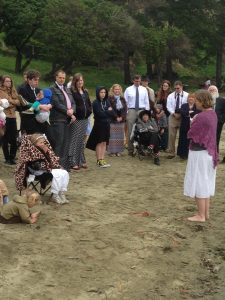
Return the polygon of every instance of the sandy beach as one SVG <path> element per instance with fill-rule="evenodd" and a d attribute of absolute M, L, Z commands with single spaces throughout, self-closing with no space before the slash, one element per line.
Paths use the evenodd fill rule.
<path fill-rule="evenodd" d="M 216 196 L 212 200 L 210 221 L 205 223 L 191 223 L 185 220 L 195 211 L 195 202 L 183 196 L 183 181 L 186 163 L 178 158 L 168 160 L 165 153 L 161 153 L 161 167 L 155 166 L 148 156 L 142 162 L 136 157 L 129 157 L 125 151 L 123 157 L 108 157 L 107 160 L 112 164 L 111 168 L 103 169 L 96 167 L 94 152 L 87 150 L 86 153 L 89 169 L 70 173 L 68 196 L 71 204 L 60 206 L 52 203 L 40 205 L 42 212 L 38 223 L 31 225 L 0 225 L 0 245 L 1 249 L 0 262 L 0 290 L 1 300 L 91 300 L 112 299 L 121 300 L 200 299 L 221 300 L 225 298 L 225 244 L 224 240 L 225 220 L 225 164 L 219 164 L 217 172 Z M 13 167 L 4 165 L 1 154 L 0 178 L 5 180 L 10 191 L 10 196 L 16 193 L 13 176 Z M 221 153 L 225 155 L 225 144 L 222 142 Z"/>

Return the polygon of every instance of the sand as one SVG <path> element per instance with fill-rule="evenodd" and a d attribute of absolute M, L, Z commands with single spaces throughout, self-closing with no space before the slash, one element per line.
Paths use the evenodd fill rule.
<path fill-rule="evenodd" d="M 161 167 L 155 166 L 150 158 L 139 159 L 130 157 L 125 153 L 122 157 L 109 157 L 108 161 L 112 164 L 111 168 L 101 169 L 96 166 L 94 152 L 86 150 L 89 169 L 70 173 L 70 181 L 68 193 L 70 204 L 61 206 L 41 204 L 42 213 L 37 224 L 31 225 L 0 225 L 0 290 L 1 300 L 91 300 L 112 299 L 120 300 L 201 299 L 225 299 L 225 187 L 224 183 L 225 173 L 225 164 L 220 164 L 217 173 L 216 195 L 212 201 L 210 221 L 205 223 L 191 223 L 185 220 L 195 211 L 195 205 L 193 201 L 183 196 L 183 181 L 186 163 L 178 158 L 171 160 L 165 158 L 166 154 L 161 154 Z M 5 180 L 10 190 L 10 197 L 16 192 L 13 177 L 13 167 L 4 165 L 1 161 L 0 178 Z"/>

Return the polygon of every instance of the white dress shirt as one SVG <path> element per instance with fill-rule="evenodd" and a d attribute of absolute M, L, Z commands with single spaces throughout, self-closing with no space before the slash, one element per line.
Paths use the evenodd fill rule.
<path fill-rule="evenodd" d="M 171 114 L 175 113 L 176 104 L 177 96 L 178 93 L 176 92 L 172 92 L 174 93 L 169 94 L 167 98 L 167 109 L 170 113 Z M 189 94 L 187 92 L 183 91 L 179 93 L 180 95 L 179 109 L 180 107 L 181 109 L 181 105 L 185 103 L 187 103 L 188 96 Z"/>
<path fill-rule="evenodd" d="M 134 84 L 126 89 L 124 93 L 124 97 L 126 101 L 128 109 L 133 109 L 135 108 L 136 92 L 136 87 Z M 146 88 L 140 85 L 138 88 L 139 96 L 139 109 L 144 109 L 149 110 L 149 102 L 148 93 Z"/>

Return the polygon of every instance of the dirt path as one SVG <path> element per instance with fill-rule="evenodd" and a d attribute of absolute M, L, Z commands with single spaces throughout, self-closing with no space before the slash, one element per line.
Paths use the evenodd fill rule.
<path fill-rule="evenodd" d="M 199 299 L 225 299 L 225 245 L 224 241 L 225 219 L 225 165 L 220 164 L 217 174 L 217 189 L 216 196 L 212 203 L 210 222 L 203 224 L 190 224 L 185 220 L 195 209 L 194 203 L 182 196 L 183 180 L 186 162 L 177 159 L 168 160 L 162 155 L 160 167 L 155 166 L 150 159 L 139 160 L 128 156 L 109 158 L 112 168 L 100 169 L 95 165 L 94 153 L 87 151 L 89 169 L 71 174 L 68 196 L 70 204 L 59 207 L 55 205 L 42 205 L 42 214 L 38 223 L 34 225 L 0 225 L 0 291 L 1 299 L 14 300 L 89 300 L 114 299 L 118 300 Z M 0 177 L 6 181 L 12 196 L 15 192 L 12 176 L 13 168 L 4 166 L 1 162 Z"/>

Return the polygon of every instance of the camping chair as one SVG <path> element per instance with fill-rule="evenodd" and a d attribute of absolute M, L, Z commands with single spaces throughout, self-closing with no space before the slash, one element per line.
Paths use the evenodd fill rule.
<path fill-rule="evenodd" d="M 51 187 L 51 183 L 53 176 L 51 173 L 44 173 L 40 175 L 35 175 L 29 174 L 27 178 L 27 187 L 33 189 L 42 196 L 46 194 L 49 190 Z"/>

